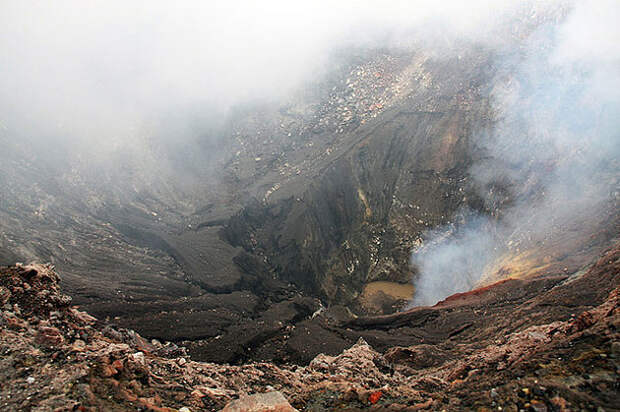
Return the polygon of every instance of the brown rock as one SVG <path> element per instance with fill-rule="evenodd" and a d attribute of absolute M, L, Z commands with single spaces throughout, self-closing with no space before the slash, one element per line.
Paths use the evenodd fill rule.
<path fill-rule="evenodd" d="M 157 401 L 157 399 L 151 398 L 140 398 L 139 397 L 138 402 L 144 406 L 147 410 L 155 412 L 176 412 L 176 410 L 171 408 L 165 407 L 161 407 L 156 405 Z"/>
<path fill-rule="evenodd" d="M 85 312 L 77 310 L 76 308 L 71 308 L 71 312 L 75 318 L 79 321 L 83 323 L 89 324 L 94 323 L 97 319 L 94 317 Z"/>
<path fill-rule="evenodd" d="M 128 390 L 124 389 L 120 389 L 119 392 L 122 398 L 128 401 L 133 402 L 137 401 L 138 399 L 138 397 Z"/>
<path fill-rule="evenodd" d="M 9 300 L 11 296 L 11 292 L 6 288 L 2 286 L 0 286 L 0 305 L 2 305 L 6 304 Z"/>
<path fill-rule="evenodd" d="M 206 396 L 203 392 L 198 389 L 196 389 L 191 392 L 191 396 L 196 399 L 200 399 Z"/>
<path fill-rule="evenodd" d="M 35 338 L 35 342 L 42 345 L 49 346 L 57 346 L 63 343 L 64 339 L 59 329 L 52 327 L 40 327 Z"/>
<path fill-rule="evenodd" d="M 547 412 L 548 410 L 547 406 L 541 401 L 537 400 L 533 400 L 530 406 L 533 411 L 538 412 Z"/>
<path fill-rule="evenodd" d="M 429 399 L 425 402 L 415 404 L 412 409 L 415 410 L 420 410 L 427 409 L 431 407 L 433 403 L 433 398 Z"/>
<path fill-rule="evenodd" d="M 88 384 L 80 384 L 76 386 L 76 391 L 80 398 L 81 398 L 92 404 L 96 402 L 96 398 L 95 395 Z"/>
<path fill-rule="evenodd" d="M 7 328 L 11 329 L 16 330 L 22 329 L 26 327 L 26 323 L 21 319 L 16 317 L 9 317 L 7 320 Z"/>
<path fill-rule="evenodd" d="M 123 362 L 121 359 L 117 359 L 112 363 L 112 367 L 119 371 L 123 369 Z"/>
<path fill-rule="evenodd" d="M 448 353 L 432 345 L 423 345 L 425 344 L 412 347 L 394 347 L 386 351 L 385 358 L 390 363 L 405 365 L 414 369 L 420 369 L 439 365 L 449 359 Z"/>
<path fill-rule="evenodd" d="M 101 372 L 104 377 L 109 377 L 114 376 L 117 372 L 117 370 L 113 367 L 110 365 L 106 365 L 104 364 L 101 369 L 102 372 Z"/>
<path fill-rule="evenodd" d="M 243 396 L 239 399 L 231 402 L 226 405 L 222 411 L 223 412 L 293 412 L 298 410 L 294 409 L 279 391 L 271 391 L 273 392 L 261 393 L 248 396 Z"/>
<path fill-rule="evenodd" d="M 72 344 L 71 349 L 72 351 L 81 352 L 82 352 L 85 350 L 86 346 L 85 342 L 82 340 L 78 339 Z"/>
<path fill-rule="evenodd" d="M 567 401 L 564 398 L 557 396 L 553 398 L 552 397 L 551 402 L 556 408 L 562 412 L 566 412 L 570 411 Z"/>

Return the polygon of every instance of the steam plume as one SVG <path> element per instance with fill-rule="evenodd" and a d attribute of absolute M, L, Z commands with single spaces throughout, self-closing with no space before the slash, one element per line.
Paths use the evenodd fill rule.
<path fill-rule="evenodd" d="M 492 280 L 503 262 L 522 255 L 525 250 L 541 250 L 551 243 L 561 253 L 574 253 L 567 244 L 578 235 L 585 238 L 594 232 L 597 220 L 607 210 L 617 210 L 618 184 L 618 156 L 620 152 L 620 47 L 614 39 L 620 38 L 617 22 L 620 15 L 620 5 L 614 1 L 576 2 L 562 24 L 546 24 L 539 27 L 528 39 L 517 56 L 511 56 L 501 63 L 492 93 L 493 102 L 499 121 L 489 134 L 481 134 L 480 141 L 489 157 L 473 167 L 470 172 L 487 201 L 487 209 L 501 217 L 494 219 L 477 216 L 462 220 L 456 227 L 444 228 L 426 235 L 427 246 L 413 252 L 412 261 L 421 271 L 413 304 L 432 304 L 453 293 L 465 291 L 482 282 Z M 510 188 L 511 207 L 500 209 L 492 190 L 499 181 Z M 518 268 L 509 267 L 501 276 L 514 275 Z M 533 251 L 529 256 L 538 262 L 531 263 L 530 268 L 542 263 Z"/>

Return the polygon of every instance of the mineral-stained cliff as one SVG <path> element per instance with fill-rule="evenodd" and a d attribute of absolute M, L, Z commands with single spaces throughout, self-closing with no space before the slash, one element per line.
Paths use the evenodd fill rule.
<path fill-rule="evenodd" d="M 315 331 L 321 327 L 349 343 L 339 356 L 317 355 L 307 364 L 255 362 L 234 366 L 193 361 L 178 345 L 147 340 L 130 330 L 115 327 L 79 310 L 59 288 L 59 278 L 51 266 L 34 264 L 3 267 L 0 271 L 0 404 L 4 410 L 63 411 L 84 410 L 149 410 L 153 411 L 240 410 L 376 410 L 412 411 L 419 410 L 525 410 L 542 411 L 613 410 L 620 404 L 618 381 L 620 349 L 620 243 L 578 272 L 570 275 L 522 280 L 508 280 L 472 292 L 456 295 L 432 307 L 423 307 L 379 317 L 334 320 L 334 313 L 310 316 L 288 337 L 280 335 L 278 339 L 302 340 L 305 349 L 317 354 L 328 341 Z"/>

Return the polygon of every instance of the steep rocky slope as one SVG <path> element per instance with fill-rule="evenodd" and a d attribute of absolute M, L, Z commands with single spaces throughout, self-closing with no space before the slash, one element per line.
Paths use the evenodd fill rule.
<path fill-rule="evenodd" d="M 514 74 L 504 61 L 524 59 L 518 49 L 536 28 L 561 20 L 564 10 L 524 10 L 521 20 L 498 35 L 506 42 L 499 47 L 461 42 L 448 52 L 415 44 L 400 48 L 348 50 L 332 57 L 328 72 L 281 101 L 237 107 L 212 133 L 218 136 L 174 153 L 183 165 L 180 172 L 158 153 L 113 153 L 112 167 L 65 153 L 62 147 L 33 148 L 28 137 L 13 130 L 0 130 L 0 142 L 6 155 L 0 166 L 0 264 L 35 261 L 52 262 L 63 274 L 63 288 L 89 313 L 154 338 L 183 343 L 197 359 L 237 363 L 250 359 L 307 362 L 319 352 L 302 347 L 308 333 L 332 355 L 351 345 L 354 339 L 307 318 L 318 311 L 341 323 L 357 316 L 393 313 L 403 308 L 418 270 L 410 265 L 410 251 L 421 243 L 425 231 L 456 221 L 456 213 L 464 207 L 497 219 L 512 201 L 512 191 L 498 183 L 480 189 L 471 176 L 471 166 L 484 156 L 484 132 L 498 121 L 490 94 Z M 546 274 L 552 279 L 577 271 L 605 248 L 618 233 L 617 191 L 593 220 L 559 222 L 553 230 L 560 235 L 545 244 L 523 245 L 498 263 L 497 278 Z M 616 179 L 617 165 L 611 164 L 601 182 Z M 488 202 L 487 193 L 492 192 L 494 201 Z"/>
<path fill-rule="evenodd" d="M 59 291 L 57 275 L 50 266 L 37 265 L 5 267 L 0 271 L 0 295 L 2 306 L 0 338 L 0 403 L 5 410 L 148 410 L 157 411 L 218 410 L 239 396 L 244 404 L 278 405 L 283 410 L 338 410 L 499 410 L 518 411 L 616 410 L 618 399 L 620 296 L 620 245 L 615 245 L 583 271 L 567 276 L 526 281 L 507 281 L 447 299 L 433 307 L 423 307 L 392 315 L 348 321 L 330 329 L 351 342 L 339 356 L 317 355 L 307 366 L 283 365 L 261 362 L 235 366 L 189 361 L 182 348 L 156 341 L 148 342 L 133 331 L 115 328 L 72 306 L 70 298 Z M 303 338 L 305 349 L 321 351 L 321 343 L 315 334 Z M 257 399 L 251 394 L 271 392 Z M 226 410 L 235 410 L 235 402 Z"/>
<path fill-rule="evenodd" d="M 238 110 L 221 131 L 223 146 L 215 156 L 214 171 L 189 184 L 165 173 L 145 177 L 148 166 L 127 164 L 120 153 L 118 171 L 99 170 L 51 150 L 44 155 L 29 150 L 6 130 L 2 136 L 8 159 L 0 165 L 5 196 L 0 199 L 0 257 L 5 264 L 21 261 L 50 261 L 64 272 L 63 282 L 76 301 L 98 316 L 116 318 L 117 323 L 139 329 L 149 336 L 170 339 L 211 339 L 248 317 L 260 318 L 265 309 L 302 291 L 327 303 L 351 304 L 367 282 L 378 280 L 409 282 L 412 275 L 408 265 L 409 250 L 423 230 L 446 220 L 462 202 L 467 156 L 464 150 L 472 125 L 485 113 L 485 101 L 469 83 L 461 87 L 448 77 L 458 73 L 469 81 L 487 68 L 488 54 L 475 55 L 463 65 L 476 73 L 470 75 L 451 67 L 451 62 L 435 62 L 423 53 L 364 50 L 338 58 L 331 73 L 320 84 L 309 87 L 285 103 Z M 170 336 L 171 323 L 186 325 Z M 393 312 L 393 299 L 381 306 Z M 468 115 L 467 101 L 478 102 Z M 426 156 L 443 146 L 443 154 Z M 314 302 L 311 313 L 320 307 Z M 206 315 L 211 322 L 200 321 Z"/>

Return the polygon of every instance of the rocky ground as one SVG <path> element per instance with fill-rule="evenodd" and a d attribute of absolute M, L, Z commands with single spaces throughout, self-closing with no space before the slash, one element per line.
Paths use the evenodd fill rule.
<path fill-rule="evenodd" d="M 211 146 L 203 140 L 174 155 L 182 161 L 180 172 L 155 153 L 113 153 L 110 169 L 87 158 L 72 157 L 59 147 L 34 148 L 20 131 L 0 129 L 0 144 L 5 155 L 0 163 L 0 266 L 24 262 L 51 262 L 62 276 L 61 284 L 52 268 L 41 266 L 8 266 L 2 269 L 1 404 L 8 409 L 90 408 L 96 410 L 165 408 L 217 410 L 241 395 L 277 390 L 299 410 L 386 408 L 445 410 L 487 408 L 550 410 L 611 409 L 617 403 L 616 328 L 617 247 L 604 253 L 618 236 L 617 190 L 590 222 L 556 220 L 552 232 L 558 236 L 541 244 L 513 243 L 506 261 L 498 262 L 498 278 L 519 277 L 436 304 L 399 313 L 411 297 L 417 268 L 410 266 L 410 255 L 428 230 L 452 223 L 463 207 L 496 218 L 512 200 L 509 191 L 497 184 L 485 189 L 494 193 L 492 204 L 470 176 L 471 166 L 484 155 L 480 138 L 497 120 L 491 97 L 493 90 L 512 80 L 513 73 L 501 63 L 507 58 L 522 59 L 518 51 L 533 30 L 561 19 L 563 10 L 525 10 L 520 20 L 499 36 L 506 42 L 501 49 L 462 42 L 457 53 L 431 50 L 417 44 L 395 49 L 346 50 L 331 57 L 328 72 L 281 101 L 237 107 L 220 125 Z M 617 187 L 617 165 L 612 163 L 600 178 L 601 187 Z"/>
<path fill-rule="evenodd" d="M 417 275 L 409 256 L 428 230 L 452 223 L 463 207 L 496 217 L 511 200 L 508 192 L 494 186 L 496 203 L 489 205 L 483 199 L 487 193 L 476 187 L 469 173 L 471 165 L 483 155 L 478 137 L 497 120 L 490 94 L 512 75 L 501 63 L 508 55 L 520 60 L 519 46 L 535 28 L 561 18 L 559 10 L 524 10 L 520 21 L 499 36 L 506 42 L 502 50 L 462 42 L 456 54 L 414 44 L 397 49 L 371 48 L 341 51 L 330 58 L 328 71 L 281 101 L 237 107 L 216 132 L 218 138 L 209 146 L 207 138 L 174 155 L 182 160 L 180 172 L 154 153 L 113 153 L 109 167 L 65 152 L 60 147 L 34 148 L 20 131 L 0 129 L 0 143 L 5 155 L 0 167 L 0 264 L 11 265 L 17 262 L 51 262 L 62 274 L 62 286 L 82 308 L 100 319 L 137 331 L 142 335 L 186 346 L 196 360 L 238 363 L 247 361 L 308 362 L 320 351 L 335 355 L 355 342 L 356 338 L 330 330 L 331 326 L 309 316 L 328 307 L 324 315 L 344 322 L 352 317 L 394 313 L 408 303 L 401 292 Z M 509 257 L 520 257 L 517 262 L 500 262 L 501 274 L 532 273 L 531 262 L 539 276 L 573 273 L 604 250 L 617 233 L 617 198 L 612 197 L 595 222 L 584 222 L 581 228 L 561 220 L 554 228 L 557 238 L 544 244 L 515 244 Z M 305 348 L 308 332 L 324 345 L 321 350 Z M 612 163 L 606 183 L 618 175 Z M 198 164 L 206 169 L 191 171 Z"/>
<path fill-rule="evenodd" d="M 147 340 L 131 330 L 115 327 L 80 310 L 59 290 L 59 277 L 50 265 L 19 265 L 0 269 L 1 328 L 0 333 L 0 404 L 4 410 L 62 411 L 135 410 L 165 411 L 210 410 L 341 410 L 409 411 L 422 410 L 535 411 L 618 410 L 620 359 L 620 244 L 616 244 L 584 269 L 568 275 L 520 280 L 508 280 L 480 289 L 451 297 L 433 307 L 422 307 L 391 315 L 351 319 L 331 313 L 306 316 L 302 338 L 307 350 L 320 352 L 322 336 L 314 330 L 318 324 L 344 341 L 346 348 L 338 355 L 317 354 L 308 364 L 252 362 L 236 366 L 198 362 L 187 356 L 185 349 L 174 344 Z"/>

